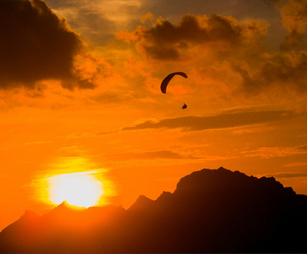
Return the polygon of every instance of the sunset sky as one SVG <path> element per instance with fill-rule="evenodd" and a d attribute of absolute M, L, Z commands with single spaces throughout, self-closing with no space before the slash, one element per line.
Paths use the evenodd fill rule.
<path fill-rule="evenodd" d="M 59 175 L 67 174 L 98 179 L 103 187 L 103 194 L 98 205 L 114 204 L 128 208 L 141 194 L 155 200 L 163 191 L 174 191 L 180 178 L 202 168 L 215 169 L 221 167 L 255 176 L 273 176 L 285 186 L 291 186 L 297 194 L 307 194 L 307 1 L 293 0 L 153 0 L 52 0 L 12 1 L 0 1 L 0 182 L 0 230 L 16 220 L 27 210 L 42 214 L 56 206 L 48 197 L 49 183 Z M 189 78 L 174 76 L 164 95 L 160 90 L 160 84 L 167 74 L 179 71 L 185 72 Z M 186 110 L 181 109 L 184 102 L 188 105 Z"/>

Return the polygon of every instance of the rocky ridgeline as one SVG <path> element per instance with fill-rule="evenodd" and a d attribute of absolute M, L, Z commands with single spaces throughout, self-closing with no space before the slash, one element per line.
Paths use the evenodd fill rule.
<path fill-rule="evenodd" d="M 259 178 L 220 168 L 216 170 L 202 169 L 184 177 L 178 182 L 176 190 L 172 193 L 163 192 L 157 200 L 152 200 L 142 195 L 127 211 L 120 206 L 93 207 L 83 210 L 73 210 L 67 204 L 63 203 L 48 213 L 40 216 L 28 210 L 20 219 L 3 230 L 0 234 L 0 252 L 5 253 L 14 252 L 27 253 L 86 253 L 117 252 L 121 253 L 134 252 L 165 252 L 195 252 L 199 253 L 208 252 L 307 252 L 307 196 L 297 194 L 290 188 L 285 188 L 273 178 Z"/>

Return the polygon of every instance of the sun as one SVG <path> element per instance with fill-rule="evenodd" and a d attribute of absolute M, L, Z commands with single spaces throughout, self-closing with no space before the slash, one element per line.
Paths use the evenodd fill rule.
<path fill-rule="evenodd" d="M 70 173 L 55 175 L 46 179 L 49 185 L 48 192 L 49 200 L 53 203 L 58 205 L 64 201 L 73 206 L 80 207 L 86 207 L 94 206 L 98 204 L 101 196 L 105 194 L 105 191 L 103 187 L 103 183 L 95 176 L 96 171 L 89 171 L 85 172 Z"/>

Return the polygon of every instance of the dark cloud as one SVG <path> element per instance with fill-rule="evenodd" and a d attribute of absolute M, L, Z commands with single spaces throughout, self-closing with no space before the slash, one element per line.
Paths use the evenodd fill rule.
<path fill-rule="evenodd" d="M 146 55 L 152 58 L 160 60 L 177 60 L 182 58 L 182 51 L 185 51 L 195 45 L 202 45 L 207 44 L 211 46 L 215 44 L 215 49 L 224 52 L 231 51 L 240 46 L 244 39 L 243 34 L 245 28 L 234 19 L 230 17 L 226 17 L 213 14 L 208 18 L 207 16 L 184 15 L 177 26 L 166 20 L 158 19 L 156 23 L 151 28 L 141 27 L 134 31 L 132 37 L 130 33 L 130 38 L 134 37 L 134 39 L 140 41 L 140 47 L 144 50 Z M 118 33 L 118 39 L 130 40 L 126 38 L 127 33 Z M 220 47 L 216 47 L 217 44 Z"/>
<path fill-rule="evenodd" d="M 73 67 L 75 56 L 83 50 L 83 43 L 79 36 L 69 28 L 64 19 L 57 17 L 45 3 L 41 0 L 4 0 L 0 2 L 0 68 L 0 88 L 5 89 L 23 86 L 30 88 L 34 87 L 36 82 L 49 79 L 64 80 L 63 86 L 72 89 L 75 85 L 84 88 L 94 87 L 88 81 L 79 79 L 74 73 Z"/>
<path fill-rule="evenodd" d="M 249 125 L 269 123 L 282 120 L 286 117 L 291 117 L 292 113 L 285 111 L 264 111 L 260 112 L 248 112 L 228 114 L 223 114 L 215 116 L 205 117 L 196 116 L 192 116 L 173 118 L 169 118 L 154 122 L 155 121 L 147 121 L 136 125 L 131 127 L 126 127 L 122 130 L 132 130 L 149 129 L 166 128 L 170 129 L 179 128 L 190 131 L 196 131 L 213 129 L 230 128 Z"/>
<path fill-rule="evenodd" d="M 299 146 L 298 149 L 301 150 L 307 150 L 307 145 L 301 145 L 303 146 Z"/>

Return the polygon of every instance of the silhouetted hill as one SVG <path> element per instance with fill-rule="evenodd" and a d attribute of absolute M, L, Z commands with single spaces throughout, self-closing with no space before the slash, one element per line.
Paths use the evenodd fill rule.
<path fill-rule="evenodd" d="M 65 252 L 86 253 L 119 252 L 123 253 L 132 252 L 198 252 L 292 252 L 307 253 L 307 196 L 297 194 L 290 188 L 285 188 L 273 178 L 258 178 L 220 168 L 216 170 L 204 169 L 183 177 L 178 183 L 176 189 L 173 193 L 163 192 L 157 200 L 153 200 L 141 195 L 129 209 L 125 210 L 121 207 L 110 206 L 104 207 L 94 207 L 83 210 L 72 210 L 65 202 L 41 217 L 29 210 L 18 220 L 3 230 L 0 234 L 0 249 L 2 253 L 15 252 L 24 253 L 28 252 L 35 253 L 49 252 L 54 253 Z"/>

